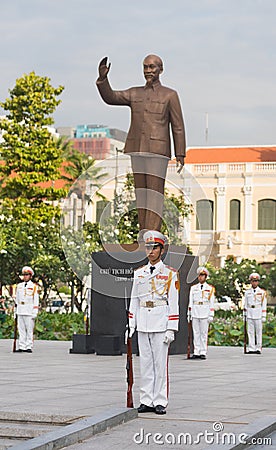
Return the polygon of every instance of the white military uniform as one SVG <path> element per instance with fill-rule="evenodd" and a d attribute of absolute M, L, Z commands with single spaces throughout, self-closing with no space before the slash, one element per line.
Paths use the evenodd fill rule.
<path fill-rule="evenodd" d="M 266 314 L 267 302 L 266 291 L 258 286 L 254 290 L 253 287 L 245 291 L 244 308 L 246 310 L 247 320 L 248 342 L 248 351 L 261 351 L 262 347 L 262 319 L 266 319 Z M 256 336 L 256 344 L 255 341 L 255 334 Z"/>
<path fill-rule="evenodd" d="M 32 349 L 33 345 L 33 336 L 34 320 L 38 314 L 39 300 L 38 290 L 38 286 L 30 280 L 27 282 L 23 282 L 18 284 L 16 294 L 16 311 L 18 318 L 19 344 L 19 349 L 23 350 Z"/>
<path fill-rule="evenodd" d="M 133 328 L 137 328 L 139 345 L 141 381 L 140 386 L 140 400 L 142 404 L 152 407 L 159 405 L 166 407 L 168 403 L 168 378 L 167 374 L 168 354 L 168 344 L 164 343 L 164 339 L 166 330 L 172 330 L 177 331 L 179 323 L 179 285 L 178 272 L 160 261 L 156 264 L 152 275 L 150 269 L 150 263 L 138 269 L 134 273 L 134 279 L 129 310 L 129 325 Z"/>
<path fill-rule="evenodd" d="M 189 311 L 192 321 L 193 332 L 194 354 L 199 356 L 202 355 L 206 356 L 207 352 L 208 333 L 209 321 L 209 317 L 214 317 L 214 310 L 215 288 L 206 282 L 202 283 L 199 283 L 191 287 L 190 291 L 189 306 L 188 304 Z"/>

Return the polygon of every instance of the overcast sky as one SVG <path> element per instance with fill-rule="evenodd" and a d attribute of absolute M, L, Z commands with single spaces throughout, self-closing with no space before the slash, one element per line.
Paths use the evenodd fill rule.
<path fill-rule="evenodd" d="M 124 89 L 131 86 L 144 84 L 142 62 L 145 55 L 154 53 L 162 57 L 164 64 L 164 72 L 161 78 L 162 83 L 177 90 L 181 101 L 185 119 L 188 146 L 206 145 L 205 128 L 207 111 L 209 124 L 208 145 L 276 144 L 276 26 L 276 0 L 160 0 L 156 1 L 106 0 L 0 0 L 1 11 L 0 16 L 0 62 L 1 68 L 0 101 L 4 100 L 19 77 L 34 70 L 38 75 L 50 77 L 54 86 L 65 85 L 61 103 L 55 114 L 55 126 L 74 126 L 78 124 L 99 123 L 128 131 L 130 113 L 128 107 L 114 107 L 106 105 L 100 98 L 95 85 L 98 63 L 103 56 L 108 56 L 111 63 L 110 80 L 113 89 Z"/>

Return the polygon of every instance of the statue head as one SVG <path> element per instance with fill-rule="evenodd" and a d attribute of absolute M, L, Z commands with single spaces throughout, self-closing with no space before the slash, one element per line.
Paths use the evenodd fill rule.
<path fill-rule="evenodd" d="M 143 69 L 145 78 L 148 85 L 152 85 L 155 81 L 159 80 L 159 76 L 163 71 L 163 64 L 162 60 L 159 56 L 155 55 L 149 55 L 144 58 L 143 65 Z"/>

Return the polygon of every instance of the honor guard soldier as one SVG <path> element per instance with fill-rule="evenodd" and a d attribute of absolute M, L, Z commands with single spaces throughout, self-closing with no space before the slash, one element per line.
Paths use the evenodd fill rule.
<path fill-rule="evenodd" d="M 39 302 L 38 287 L 31 279 L 34 274 L 33 268 L 26 266 L 22 268 L 23 282 L 18 284 L 16 294 L 16 312 L 18 320 L 19 342 L 19 347 L 17 352 L 23 352 L 32 353 L 33 343 L 33 338 L 34 320 L 38 313 Z"/>
<path fill-rule="evenodd" d="M 134 279 L 129 310 L 130 338 L 137 328 L 138 334 L 138 340 L 140 359 L 140 371 L 141 375 L 140 388 L 140 405 L 138 409 L 138 413 L 154 412 L 158 414 L 166 414 L 166 407 L 168 403 L 168 352 L 170 343 L 175 339 L 175 331 L 178 331 L 179 319 L 179 284 L 178 271 L 164 264 L 161 259 L 164 252 L 165 236 L 159 232 L 154 230 L 145 232 L 144 237 L 148 264 L 134 271 Z"/>
<path fill-rule="evenodd" d="M 251 284 L 251 289 L 246 290 L 245 294 L 244 303 L 244 314 L 246 317 L 247 322 L 248 344 L 248 354 L 261 354 L 262 346 L 262 322 L 266 322 L 266 312 L 267 302 L 266 291 L 258 286 L 259 285 L 260 275 L 257 273 L 252 273 L 249 277 Z"/>
<path fill-rule="evenodd" d="M 192 359 L 206 359 L 207 352 L 208 332 L 209 323 L 213 321 L 214 314 L 214 310 L 215 288 L 207 283 L 206 280 L 209 275 L 208 270 L 204 267 L 199 267 L 197 270 L 199 284 L 191 286 L 188 309 L 188 321 L 192 320 L 192 321 L 194 352 Z"/>

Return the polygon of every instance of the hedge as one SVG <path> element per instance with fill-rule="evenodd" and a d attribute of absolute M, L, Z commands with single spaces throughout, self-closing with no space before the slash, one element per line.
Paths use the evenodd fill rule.
<path fill-rule="evenodd" d="M 36 320 L 34 335 L 34 339 L 45 340 L 71 340 L 74 333 L 85 334 L 85 318 L 83 313 L 64 314 L 52 313 L 41 311 Z M 209 335 L 208 344 L 215 346 L 243 346 L 244 325 L 242 312 L 216 311 L 214 320 L 209 327 Z M 267 320 L 263 325 L 263 347 L 276 347 L 276 318 L 272 310 L 267 313 Z M 0 324 L 0 338 L 5 339 L 13 339 L 14 317 L 7 314 L 5 322 Z"/>

